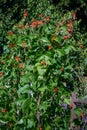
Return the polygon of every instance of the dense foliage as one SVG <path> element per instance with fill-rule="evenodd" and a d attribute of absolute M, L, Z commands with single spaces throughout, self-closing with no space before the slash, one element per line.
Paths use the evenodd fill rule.
<path fill-rule="evenodd" d="M 29 0 L 26 7 L 26 1 L 23 2 L 24 6 L 22 5 L 24 9 L 23 9 L 19 12 L 20 16 L 13 18 L 15 11 L 9 12 L 3 16 L 1 12 L 2 18 L 1 25 L 3 32 L 1 31 L 2 38 L 1 39 L 1 43 L 4 43 L 3 50 L 4 50 L 0 58 L 0 120 L 0 127 L 2 130 L 6 129 L 7 130 L 13 129 L 14 130 L 53 130 L 55 129 L 60 130 L 64 130 L 73 129 L 73 127 L 86 130 L 86 116 L 87 112 L 84 106 L 72 103 L 71 98 L 72 92 L 74 92 L 78 97 L 83 98 L 86 96 L 81 86 L 83 85 L 81 79 L 84 74 L 86 74 L 87 60 L 86 53 L 87 55 L 87 46 L 86 42 L 87 40 L 86 36 L 86 32 L 80 32 L 80 25 L 81 21 L 77 17 L 77 13 L 76 9 L 74 10 L 61 11 L 60 6 L 62 9 L 61 4 L 68 5 L 69 0 L 64 3 L 64 1 L 60 2 L 57 10 L 57 4 L 55 8 L 52 2 L 46 0 L 38 2 L 38 0 L 33 1 Z M 72 117 L 71 113 L 74 108 L 76 109 L 74 111 L 76 115 L 76 119 L 71 122 Z M 17 6 L 13 7 L 15 8 L 19 5 L 17 0 L 16 2 Z M 4 17 L 6 20 L 3 24 Z M 4 3 L 8 3 L 8 1 L 4 1 Z M 4 16 L 8 13 L 7 17 Z M 3 9 L 0 10 L 3 12 Z"/>

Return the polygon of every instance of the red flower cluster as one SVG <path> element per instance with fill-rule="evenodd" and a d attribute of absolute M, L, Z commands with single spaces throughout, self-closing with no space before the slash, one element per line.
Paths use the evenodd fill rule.
<path fill-rule="evenodd" d="M 41 61 L 41 65 L 47 65 L 45 61 Z"/>
<path fill-rule="evenodd" d="M 76 12 L 77 11 L 73 11 L 72 15 L 74 20 L 76 20 L 77 19 Z"/>
<path fill-rule="evenodd" d="M 68 39 L 72 36 L 73 30 L 73 22 L 74 21 L 70 20 L 67 25 L 67 31 L 70 33 L 68 35 L 64 35 L 63 37 L 64 39 Z"/>
<path fill-rule="evenodd" d="M 24 9 L 23 17 L 27 17 L 28 16 L 28 12 L 25 10 Z"/>
<path fill-rule="evenodd" d="M 39 20 L 39 21 L 34 20 L 31 24 L 30 26 L 33 28 L 35 28 L 39 25 L 43 25 L 44 23 L 44 21 L 43 20 Z"/>
<path fill-rule="evenodd" d="M 48 48 L 48 50 L 51 50 L 53 48 L 52 45 L 49 45 Z"/>
<path fill-rule="evenodd" d="M 82 49 L 83 48 L 83 44 L 79 44 L 81 45 L 78 47 Z"/>
<path fill-rule="evenodd" d="M 69 39 L 69 35 L 64 35 L 63 38 L 65 39 Z"/>
<path fill-rule="evenodd" d="M 73 22 L 74 21 L 70 20 L 67 25 L 68 28 L 71 28 L 73 26 Z"/>
<path fill-rule="evenodd" d="M 48 16 L 44 19 L 47 21 L 51 20 L 50 19 L 50 16 Z"/>
<path fill-rule="evenodd" d="M 55 92 L 53 93 L 58 93 L 59 89 L 58 87 L 55 87 L 53 91 Z"/>
<path fill-rule="evenodd" d="M 4 107 L 2 110 L 2 113 L 5 113 L 6 111 L 6 109 Z"/>
<path fill-rule="evenodd" d="M 44 14 L 39 14 L 39 17 L 42 17 L 43 15 Z"/>
<path fill-rule="evenodd" d="M 43 130 L 42 127 L 43 126 L 38 126 L 39 130 Z"/>
<path fill-rule="evenodd" d="M 19 57 L 17 56 L 16 55 L 15 59 L 18 63 L 19 60 Z"/>
<path fill-rule="evenodd" d="M 11 36 L 14 34 L 13 31 L 10 31 L 9 34 Z"/>
<path fill-rule="evenodd" d="M 3 75 L 3 72 L 0 72 L 0 77 L 4 76 Z"/>
<path fill-rule="evenodd" d="M 21 69 L 23 68 L 23 64 L 21 62 L 19 65 L 20 70 Z"/>
<path fill-rule="evenodd" d="M 36 28 L 38 24 L 37 21 L 33 21 L 30 26 L 33 28 Z"/>
<path fill-rule="evenodd" d="M 19 27 L 21 29 L 25 28 L 24 27 L 24 24 L 20 24 Z"/>
<path fill-rule="evenodd" d="M 72 30 L 73 26 L 73 22 L 74 21 L 70 20 L 67 25 L 68 29 L 68 31 L 71 35 L 73 32 L 73 28 Z"/>
<path fill-rule="evenodd" d="M 74 109 L 75 107 L 75 105 L 73 101 L 72 104 L 71 102 L 69 107 L 71 108 L 69 109 Z"/>
<path fill-rule="evenodd" d="M 41 20 L 37 21 L 38 26 L 39 25 L 42 25 L 44 22 Z"/>
<path fill-rule="evenodd" d="M 50 20 L 50 16 L 47 16 L 44 20 L 40 20 L 36 21 L 38 20 L 33 20 L 31 24 L 29 26 L 33 27 L 31 28 L 36 28 L 36 27 L 44 24 L 46 22 L 44 21 L 49 21 Z M 39 15 L 39 17 L 43 16 L 41 15 L 43 14 Z"/>

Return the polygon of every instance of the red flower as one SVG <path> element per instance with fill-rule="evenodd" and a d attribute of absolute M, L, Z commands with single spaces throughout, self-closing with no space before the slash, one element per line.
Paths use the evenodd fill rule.
<path fill-rule="evenodd" d="M 23 68 L 23 64 L 21 62 L 19 65 L 20 70 L 21 69 Z"/>
<path fill-rule="evenodd" d="M 35 28 L 37 27 L 38 23 L 37 21 L 33 21 L 31 24 L 32 27 Z"/>
<path fill-rule="evenodd" d="M 39 130 L 43 130 L 41 126 L 38 126 Z"/>
<path fill-rule="evenodd" d="M 48 50 L 51 50 L 52 49 L 52 45 L 49 45 L 48 48 Z"/>
<path fill-rule="evenodd" d="M 39 14 L 39 17 L 42 17 L 43 15 L 44 14 Z"/>
<path fill-rule="evenodd" d="M 23 17 L 27 17 L 28 16 L 28 12 L 25 10 L 24 9 Z"/>
<path fill-rule="evenodd" d="M 45 61 L 41 61 L 41 65 L 47 65 Z"/>
<path fill-rule="evenodd" d="M 77 19 L 76 15 L 76 11 L 73 11 L 72 15 L 74 20 Z"/>
<path fill-rule="evenodd" d="M 17 56 L 16 55 L 15 59 L 18 63 L 19 60 L 19 57 Z"/>
<path fill-rule="evenodd" d="M 3 108 L 2 111 L 2 113 L 5 113 L 6 111 L 7 110 Z"/>
<path fill-rule="evenodd" d="M 83 48 L 83 44 L 79 44 L 81 45 L 78 47 L 82 49 Z"/>
<path fill-rule="evenodd" d="M 24 28 L 24 24 L 20 24 L 19 27 L 20 29 Z"/>
<path fill-rule="evenodd" d="M 11 36 L 14 34 L 13 31 L 10 31 L 9 34 Z"/>
<path fill-rule="evenodd" d="M 70 103 L 70 109 L 71 109 L 75 108 L 75 104 L 74 103 Z"/>
<path fill-rule="evenodd" d="M 39 130 L 43 130 L 41 126 L 39 129 Z"/>
<path fill-rule="evenodd" d="M 53 91 L 56 93 L 59 91 L 59 88 L 55 87 Z"/>
<path fill-rule="evenodd" d="M 65 39 L 68 39 L 69 37 L 70 36 L 66 35 L 62 37 Z"/>
<path fill-rule="evenodd" d="M 70 34 L 66 35 L 63 36 L 64 39 L 68 39 L 72 36 L 71 32 Z"/>
<path fill-rule="evenodd" d="M 50 20 L 50 16 L 48 16 L 45 18 L 48 22 Z"/>
<path fill-rule="evenodd" d="M 73 22 L 74 21 L 70 20 L 67 25 L 68 28 L 71 28 L 73 26 Z"/>
<path fill-rule="evenodd" d="M 40 21 L 37 21 L 38 26 L 39 25 L 42 25 L 44 23 L 41 19 Z"/>
<path fill-rule="evenodd" d="M 0 72 L 0 77 L 4 76 L 3 75 L 3 72 Z"/>
<path fill-rule="evenodd" d="M 73 33 L 73 30 L 69 28 L 68 27 L 68 32 L 71 33 Z"/>

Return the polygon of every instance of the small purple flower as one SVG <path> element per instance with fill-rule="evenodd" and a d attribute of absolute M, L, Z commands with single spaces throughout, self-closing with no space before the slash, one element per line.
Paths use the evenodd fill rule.
<path fill-rule="evenodd" d="M 63 103 L 62 106 L 65 110 L 66 109 L 68 108 L 68 105 L 65 103 Z"/>

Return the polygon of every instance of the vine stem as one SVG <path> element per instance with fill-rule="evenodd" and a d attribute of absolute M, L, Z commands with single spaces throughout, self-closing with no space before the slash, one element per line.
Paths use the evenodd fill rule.
<path fill-rule="evenodd" d="M 38 125 L 40 125 L 40 95 L 38 96 L 37 105 L 38 106 L 37 115 Z"/>

